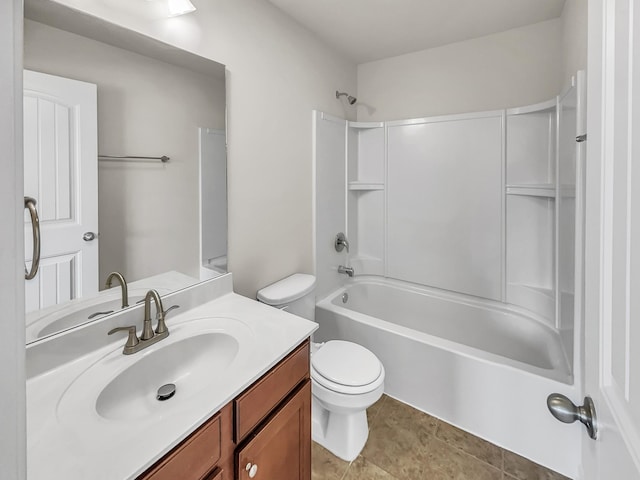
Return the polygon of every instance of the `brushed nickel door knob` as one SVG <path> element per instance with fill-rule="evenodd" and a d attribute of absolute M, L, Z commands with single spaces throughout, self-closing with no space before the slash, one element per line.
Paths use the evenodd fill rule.
<path fill-rule="evenodd" d="M 547 401 L 548 409 L 555 418 L 564 423 L 572 423 L 577 420 L 584 424 L 587 429 L 589 437 L 595 440 L 597 437 L 597 418 L 595 410 L 595 406 L 591 398 L 587 396 L 584 399 L 584 405 L 580 406 L 576 406 L 570 399 L 560 393 L 555 393 L 548 396 Z"/>

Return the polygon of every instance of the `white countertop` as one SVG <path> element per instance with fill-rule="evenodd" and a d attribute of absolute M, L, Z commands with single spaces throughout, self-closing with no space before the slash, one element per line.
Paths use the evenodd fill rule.
<path fill-rule="evenodd" d="M 167 319 L 167 325 L 177 339 L 182 328 L 195 319 L 222 318 L 237 320 L 242 327 L 247 343 L 253 344 L 249 352 L 245 351 L 240 361 L 234 363 L 224 372 L 217 372 L 214 381 L 204 387 L 201 393 L 164 412 L 133 420 L 108 420 L 96 414 L 94 391 L 106 382 L 103 378 L 89 379 L 81 374 L 98 362 L 103 370 L 104 361 L 121 364 L 127 361 L 121 353 L 125 340 L 119 336 L 110 343 L 30 378 L 27 382 L 27 436 L 28 480 L 117 480 L 134 479 L 282 359 L 317 328 L 316 324 L 235 294 L 230 293 Z M 76 409 L 63 401 L 65 394 L 87 387 L 87 402 Z M 167 339 L 126 358 L 131 358 L 160 347 L 172 339 L 171 334 Z M 206 320 L 199 320 L 199 324 L 206 324 Z"/>

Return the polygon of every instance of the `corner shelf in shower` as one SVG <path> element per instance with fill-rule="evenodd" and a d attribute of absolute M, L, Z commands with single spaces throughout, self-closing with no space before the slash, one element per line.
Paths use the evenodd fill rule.
<path fill-rule="evenodd" d="M 379 128 L 383 128 L 384 126 L 384 122 L 366 122 L 348 121 L 347 123 L 350 128 L 363 129 Z"/>
<path fill-rule="evenodd" d="M 348 189 L 351 191 L 365 191 L 380 190 L 384 190 L 385 186 L 384 183 L 374 182 L 368 182 L 354 181 L 348 183 Z"/>
<path fill-rule="evenodd" d="M 552 184 L 508 184 L 506 187 L 506 195 L 515 195 L 532 196 L 552 198 L 556 198 L 556 187 Z"/>

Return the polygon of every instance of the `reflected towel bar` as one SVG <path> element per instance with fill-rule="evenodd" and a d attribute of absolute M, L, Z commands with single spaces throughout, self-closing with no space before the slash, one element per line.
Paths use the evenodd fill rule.
<path fill-rule="evenodd" d="M 103 160 L 110 161 L 144 160 L 159 160 L 163 163 L 169 163 L 170 157 L 164 155 L 160 157 L 142 156 L 120 156 L 102 155 L 98 155 L 98 158 Z"/>

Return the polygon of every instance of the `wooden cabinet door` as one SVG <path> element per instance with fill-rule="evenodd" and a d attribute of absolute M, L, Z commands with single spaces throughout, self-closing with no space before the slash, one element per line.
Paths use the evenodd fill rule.
<path fill-rule="evenodd" d="M 297 391 L 263 427 L 259 429 L 249 442 L 237 451 L 237 470 L 238 480 L 311 480 L 311 385 L 308 379 Z"/>

